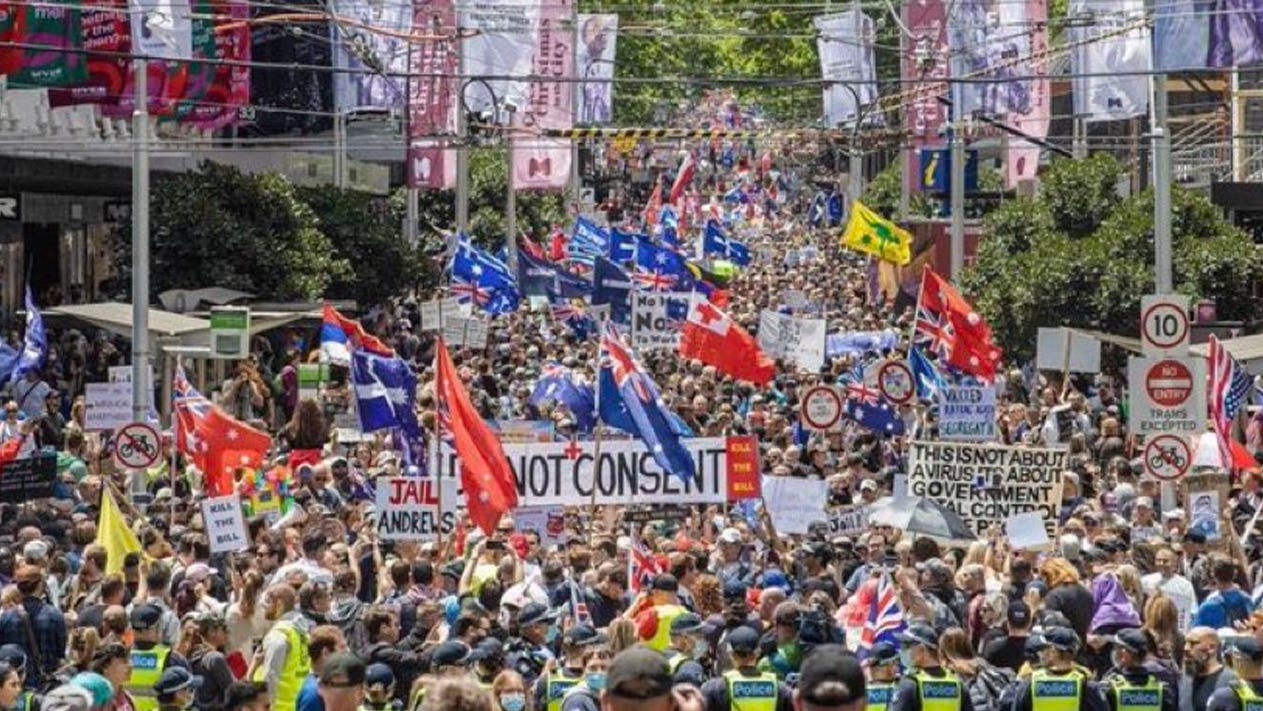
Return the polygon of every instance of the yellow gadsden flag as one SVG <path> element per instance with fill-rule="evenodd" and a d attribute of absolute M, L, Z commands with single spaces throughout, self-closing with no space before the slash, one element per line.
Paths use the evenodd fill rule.
<path fill-rule="evenodd" d="M 105 571 L 106 575 L 122 571 L 124 565 L 124 559 L 128 553 L 139 553 L 143 550 L 135 534 L 128 526 L 110 490 L 107 486 L 102 492 L 96 543 L 106 551 L 107 558 Z"/>
<path fill-rule="evenodd" d="M 911 252 L 912 238 L 911 234 L 871 210 L 857 200 L 852 203 L 851 214 L 842 239 L 843 246 L 900 266 L 906 266 L 911 260 Z"/>

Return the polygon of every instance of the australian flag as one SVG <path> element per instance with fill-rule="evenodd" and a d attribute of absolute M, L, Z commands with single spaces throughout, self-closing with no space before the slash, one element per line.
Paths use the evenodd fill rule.
<path fill-rule="evenodd" d="M 599 416 L 602 421 L 639 438 L 644 444 L 662 470 L 692 485 L 696 480 L 696 470 L 693 458 L 681 441 L 681 437 L 655 384 L 638 364 L 612 324 L 606 323 L 602 328 L 599 406 Z"/>
<path fill-rule="evenodd" d="M 519 255 L 519 275 L 518 282 L 524 295 L 566 298 L 581 298 L 592 295 L 592 284 L 587 279 L 558 268 L 552 264 L 522 251 Z"/>
<path fill-rule="evenodd" d="M 904 434 L 905 425 L 896 408 L 874 388 L 861 383 L 846 386 L 847 401 L 844 410 L 846 416 L 865 428 L 882 435 L 897 436 Z"/>
<path fill-rule="evenodd" d="M 544 368 L 529 399 L 530 404 L 538 408 L 551 401 L 564 405 L 573 415 L 580 431 L 590 432 L 595 422 L 595 394 L 591 385 L 579 382 L 571 370 L 553 362 Z"/>
<path fill-rule="evenodd" d="M 608 258 L 616 264 L 625 264 L 631 262 L 635 259 L 637 240 L 641 238 L 648 239 L 645 236 L 621 231 L 615 227 L 611 233 L 611 237 L 609 243 Z"/>
<path fill-rule="evenodd" d="M 718 255 L 740 266 L 749 266 L 751 259 L 750 252 L 745 245 L 727 236 L 715 221 L 711 220 L 706 223 L 703 245 L 703 253 L 707 255 Z"/>
<path fill-rule="evenodd" d="M 451 263 L 451 291 L 463 301 L 471 301 L 490 314 L 496 315 L 513 312 L 517 309 L 522 296 L 515 278 L 505 263 L 465 240 L 459 242 Z"/>
<path fill-rule="evenodd" d="M 594 261 L 592 302 L 593 306 L 606 305 L 610 306 L 610 317 L 614 322 L 629 326 L 631 319 L 630 293 L 633 287 L 631 277 L 620 267 L 609 260 L 599 257 Z"/>
<path fill-rule="evenodd" d="M 687 291 L 692 289 L 693 279 L 687 268 L 685 260 L 680 254 L 669 248 L 656 245 L 646 239 L 639 239 L 638 243 L 635 271 L 632 276 L 633 281 L 640 287 L 649 291 Z"/>
<path fill-rule="evenodd" d="M 905 629 L 904 616 L 900 605 L 898 592 L 890 579 L 889 574 L 883 573 L 870 603 L 867 617 L 865 621 L 857 651 L 857 655 L 861 660 L 868 656 L 873 646 L 881 642 L 888 642 L 899 648 L 896 635 Z"/>
<path fill-rule="evenodd" d="M 582 340 L 588 339 L 595 331 L 595 323 L 581 303 L 574 300 L 553 297 L 549 300 L 553 317 L 558 322 L 567 326 L 574 336 Z"/>

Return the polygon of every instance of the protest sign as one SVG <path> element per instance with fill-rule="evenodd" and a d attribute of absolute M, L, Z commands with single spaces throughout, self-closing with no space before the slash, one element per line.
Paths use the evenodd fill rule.
<path fill-rule="evenodd" d="M 456 513 L 460 500 L 456 479 L 449 477 L 442 479 L 442 509 L 440 513 L 440 492 L 437 479 L 410 477 L 392 477 L 376 479 L 376 509 L 378 538 L 383 541 L 412 540 L 428 540 L 449 534 L 455 529 Z"/>
<path fill-rule="evenodd" d="M 1223 535 L 1220 517 L 1229 497 L 1230 483 L 1228 474 L 1212 471 L 1205 471 L 1187 475 L 1183 482 L 1185 489 L 1185 510 L 1187 514 L 1188 530 L 1199 532 L 1206 536 L 1207 541 L 1217 545 L 1222 545 L 1228 540 Z"/>
<path fill-rule="evenodd" d="M 472 303 L 461 303 L 459 299 L 454 297 L 450 297 L 423 302 L 419 306 L 419 331 L 438 331 L 443 323 L 450 318 L 469 318 L 472 312 Z"/>
<path fill-rule="evenodd" d="M 780 476 L 764 476 L 762 483 L 763 501 L 778 535 L 808 533 L 810 524 L 824 519 L 824 505 L 828 497 L 828 484 L 823 481 Z"/>
<path fill-rule="evenodd" d="M 990 525 L 1003 523 L 1017 513 L 1040 512 L 1048 533 L 1052 535 L 1059 513 L 1062 491 L 1062 475 L 1068 454 L 1061 450 L 989 444 L 961 444 L 914 441 L 910 443 L 908 485 L 910 495 L 925 497 L 954 509 L 976 534 L 982 535 Z"/>
<path fill-rule="evenodd" d="M 44 454 L 38 456 L 6 462 L 0 470 L 0 502 L 9 503 L 21 503 L 53 496 L 56 476 L 56 454 Z"/>
<path fill-rule="evenodd" d="M 564 507 L 556 506 L 526 506 L 513 509 L 513 517 L 516 530 L 522 533 L 533 530 L 539 537 L 542 545 L 549 547 L 561 543 L 565 527 Z"/>
<path fill-rule="evenodd" d="M 441 334 L 446 343 L 451 346 L 461 346 L 470 348 L 481 349 L 486 347 L 488 335 L 488 326 L 487 322 L 477 318 L 468 318 L 454 317 L 448 318 L 445 313 Z"/>
<path fill-rule="evenodd" d="M 945 388 L 940 396 L 939 417 L 939 431 L 941 439 L 956 441 L 994 441 L 996 437 L 996 391 L 994 387 L 983 385 L 952 385 Z"/>
<path fill-rule="evenodd" d="M 811 319 L 797 318 L 770 310 L 763 310 L 760 315 L 758 331 L 758 341 L 760 346 L 770 358 L 783 358 L 793 361 L 801 370 L 816 371 L 823 365 L 825 357 L 826 323 L 825 319 Z"/>
<path fill-rule="evenodd" d="M 623 520 L 627 522 L 641 524 L 653 521 L 673 521 L 682 522 L 693 512 L 689 506 L 674 504 L 640 505 L 636 504 L 623 509 Z"/>
<path fill-rule="evenodd" d="M 504 444 L 507 459 L 514 472 L 520 506 L 571 506 L 664 503 L 697 504 L 719 503 L 747 496 L 742 492 L 730 492 L 730 482 L 740 479 L 730 471 L 736 465 L 753 468 L 750 458 L 757 449 L 750 436 L 722 438 L 698 438 L 681 440 L 694 458 L 696 478 L 688 481 L 662 471 L 642 442 L 635 440 L 603 441 L 597 462 L 595 443 L 591 441 Z M 445 446 L 438 464 L 439 475 L 446 478 L 459 471 L 459 461 L 454 452 Z M 593 479 L 597 493 L 593 499 Z"/>
<path fill-rule="evenodd" d="M 554 423 L 550 420 L 502 420 L 489 423 L 499 434 L 500 442 L 505 443 L 552 442 L 554 438 Z"/>
<path fill-rule="evenodd" d="M 133 398 L 132 385 L 129 381 L 119 383 L 85 383 L 85 430 L 116 430 L 132 422 L 132 408 Z"/>
<path fill-rule="evenodd" d="M 1028 512 L 1012 516 L 1005 523 L 1005 533 L 1008 538 L 1011 549 L 1016 551 L 1041 549 L 1051 542 L 1040 512 Z"/>
<path fill-rule="evenodd" d="M 855 536 L 867 530 L 869 517 L 873 509 L 872 505 L 852 505 L 837 508 L 827 511 L 825 521 L 828 526 L 829 536 Z"/>
<path fill-rule="evenodd" d="M 233 494 L 225 496 L 209 498 L 202 501 L 201 506 L 204 527 L 208 535 L 211 554 L 240 551 L 248 549 L 250 545 L 239 495 Z"/>
<path fill-rule="evenodd" d="M 362 433 L 362 427 L 359 420 L 357 408 L 353 408 L 345 413 L 334 414 L 334 426 L 338 443 L 353 443 L 373 440 L 373 435 Z"/>
<path fill-rule="evenodd" d="M 691 305 L 692 295 L 688 293 L 665 293 L 633 292 L 632 297 L 632 316 L 630 332 L 630 343 L 639 353 L 655 349 L 674 349 L 678 347 L 681 337 L 681 325 Z"/>
<path fill-rule="evenodd" d="M 1100 373 L 1101 344 L 1096 338 L 1073 329 L 1040 327 L 1037 333 L 1037 344 L 1036 367 L 1041 370 L 1066 371 L 1073 373 Z"/>

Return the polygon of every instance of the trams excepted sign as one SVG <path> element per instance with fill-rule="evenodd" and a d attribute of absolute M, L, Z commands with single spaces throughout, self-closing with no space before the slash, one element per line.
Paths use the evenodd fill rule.
<path fill-rule="evenodd" d="M 1207 415 L 1205 387 L 1206 373 L 1204 360 L 1195 358 L 1131 358 L 1128 369 L 1132 405 L 1129 415 L 1129 427 L 1133 433 L 1148 436 L 1163 434 L 1178 434 L 1186 437 L 1204 432 Z"/>

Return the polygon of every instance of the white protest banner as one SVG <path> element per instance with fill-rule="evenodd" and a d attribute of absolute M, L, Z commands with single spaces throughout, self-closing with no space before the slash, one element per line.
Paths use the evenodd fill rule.
<path fill-rule="evenodd" d="M 853 505 L 827 510 L 825 521 L 828 525 L 830 536 L 855 536 L 865 531 L 868 527 L 869 516 L 874 508 L 869 505 Z"/>
<path fill-rule="evenodd" d="M 594 441 L 503 444 L 507 459 L 514 472 L 520 506 L 571 506 L 667 503 L 692 504 L 720 503 L 742 498 L 741 492 L 751 489 L 750 476 L 757 482 L 757 449 L 751 437 L 697 438 L 681 440 L 694 458 L 696 478 L 690 482 L 662 471 L 642 442 L 635 440 L 604 440 L 601 445 L 599 468 L 595 460 L 596 450 Z M 459 470 L 459 462 L 454 452 L 446 447 L 437 465 L 441 477 L 453 477 Z M 593 500 L 593 478 L 596 482 L 596 496 Z"/>
<path fill-rule="evenodd" d="M 993 386 L 979 385 L 950 385 L 940 394 L 939 417 L 939 432 L 941 439 L 956 441 L 994 441 L 996 437 L 996 391 Z"/>
<path fill-rule="evenodd" d="M 249 548 L 250 544 L 239 495 L 234 494 L 225 496 L 209 498 L 200 502 L 204 526 L 208 535 L 211 554 L 241 551 Z"/>
<path fill-rule="evenodd" d="M 85 430 L 116 430 L 132 422 L 132 410 L 133 398 L 132 385 L 129 381 L 120 383 L 85 383 Z"/>
<path fill-rule="evenodd" d="M 1028 512 L 1011 516 L 1005 523 L 1005 533 L 1008 539 L 1010 548 L 1015 551 L 1040 549 L 1047 545 L 1051 542 L 1040 512 Z"/>
<path fill-rule="evenodd" d="M 790 358 L 801 370 L 816 371 L 823 365 L 825 358 L 826 324 L 825 319 L 809 319 L 797 318 L 770 310 L 763 310 L 760 315 L 758 335 L 759 345 L 770 358 Z"/>
<path fill-rule="evenodd" d="M 956 511 L 975 533 L 982 535 L 990 525 L 1003 523 L 1017 513 L 1040 512 L 1050 536 L 1058 519 L 1062 493 L 1062 475 L 1068 455 L 1062 450 L 988 444 L 961 444 L 914 441 L 910 443 L 908 483 L 909 495 L 924 497 L 945 505 Z"/>
<path fill-rule="evenodd" d="M 678 347 L 681 337 L 681 325 L 692 303 L 692 295 L 687 293 L 668 293 L 632 292 L 632 315 L 630 333 L 630 344 L 639 352 L 657 349 L 674 349 Z"/>
<path fill-rule="evenodd" d="M 564 508 L 559 506 L 531 506 L 523 507 L 519 506 L 514 509 L 512 513 L 516 531 L 520 532 L 535 531 L 539 537 L 542 544 L 549 547 L 560 543 L 565 526 Z"/>
<path fill-rule="evenodd" d="M 1067 369 L 1072 373 L 1100 373 L 1101 343 L 1092 336 L 1070 329 L 1040 327 L 1037 333 L 1037 344 L 1036 367 L 1041 370 L 1063 371 Z"/>
<path fill-rule="evenodd" d="M 764 476 L 762 480 L 762 491 L 763 501 L 778 535 L 808 533 L 810 524 L 824 519 L 824 505 L 828 497 L 828 484 L 823 481 L 781 476 Z"/>
<path fill-rule="evenodd" d="M 438 331 L 442 322 L 450 318 L 469 318 L 472 312 L 472 303 L 461 303 L 459 299 L 454 297 L 450 297 L 423 302 L 419 306 L 419 331 Z"/>
<path fill-rule="evenodd" d="M 457 510 L 461 500 L 455 478 L 442 479 L 442 511 L 440 515 L 440 497 L 436 479 L 412 477 L 391 477 L 376 479 L 376 509 L 378 538 L 384 541 L 407 540 L 428 540 L 436 538 L 439 534 L 448 535 L 454 530 Z"/>
<path fill-rule="evenodd" d="M 442 335 L 445 341 L 449 345 L 480 349 L 486 347 L 488 334 L 488 326 L 487 322 L 477 318 L 468 318 L 454 317 L 448 318 L 445 313 L 442 328 Z"/>

